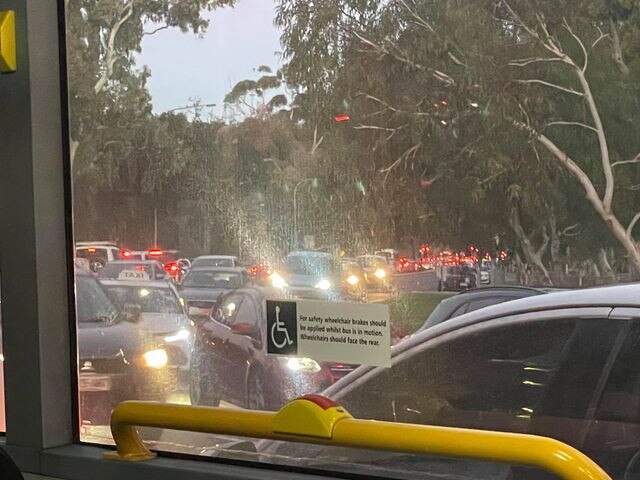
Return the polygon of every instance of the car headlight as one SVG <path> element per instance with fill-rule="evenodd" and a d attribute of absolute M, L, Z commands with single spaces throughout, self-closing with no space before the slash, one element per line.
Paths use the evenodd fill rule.
<path fill-rule="evenodd" d="M 155 349 L 146 352 L 143 354 L 143 358 L 145 366 L 150 368 L 159 369 L 163 368 L 167 365 L 168 361 L 168 355 L 164 349 Z"/>
<path fill-rule="evenodd" d="M 183 340 L 187 340 L 190 336 L 190 332 L 186 329 L 182 329 L 172 335 L 166 336 L 164 339 L 165 342 L 170 343 L 179 341 Z"/>
<path fill-rule="evenodd" d="M 353 286 L 357 285 L 359 282 L 359 278 L 355 275 L 351 275 L 346 278 L 347 283 L 348 283 Z"/>
<path fill-rule="evenodd" d="M 314 360 L 310 358 L 304 357 L 280 357 L 279 359 L 281 364 L 285 366 L 290 370 L 294 372 L 311 373 L 318 373 L 321 369 L 320 365 Z"/>
<path fill-rule="evenodd" d="M 330 281 L 326 279 L 321 279 L 314 287 L 323 290 L 327 290 L 331 288 L 331 286 L 332 286 Z"/>
<path fill-rule="evenodd" d="M 272 283 L 273 287 L 280 289 L 282 289 L 288 286 L 285 280 L 277 273 L 273 273 L 270 278 Z"/>
<path fill-rule="evenodd" d="M 374 274 L 378 279 L 383 279 L 386 275 L 386 273 L 384 269 L 380 268 L 376 270 Z"/>

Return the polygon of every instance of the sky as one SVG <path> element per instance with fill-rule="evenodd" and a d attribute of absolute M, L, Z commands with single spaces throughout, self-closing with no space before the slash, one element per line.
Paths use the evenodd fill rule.
<path fill-rule="evenodd" d="M 260 65 L 268 65 L 275 70 L 280 66 L 279 53 L 281 49 L 279 39 L 280 33 L 273 24 L 274 4 L 273 0 L 239 0 L 234 8 L 219 9 L 207 14 L 211 24 L 202 39 L 190 32 L 184 34 L 177 29 L 163 30 L 143 40 L 141 53 L 138 58 L 139 66 L 146 65 L 152 70 L 149 85 L 154 109 L 157 113 L 191 104 L 195 98 L 205 104 L 214 103 L 219 106 L 205 110 L 216 116 L 222 113 L 223 98 L 237 82 L 248 78 L 257 79 L 259 75 L 253 70 Z"/>

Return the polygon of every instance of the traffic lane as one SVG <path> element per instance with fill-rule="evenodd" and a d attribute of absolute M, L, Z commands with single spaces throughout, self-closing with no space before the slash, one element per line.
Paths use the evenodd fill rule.
<path fill-rule="evenodd" d="M 408 273 L 396 274 L 392 275 L 391 282 L 395 289 L 408 292 L 417 292 L 438 291 L 438 279 L 434 270 L 424 270 L 424 271 Z"/>

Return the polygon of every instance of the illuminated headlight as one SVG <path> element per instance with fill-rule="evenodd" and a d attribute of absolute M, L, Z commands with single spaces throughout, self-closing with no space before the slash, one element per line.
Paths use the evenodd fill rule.
<path fill-rule="evenodd" d="M 294 372 L 311 373 L 318 373 L 321 369 L 320 365 L 314 360 L 310 358 L 302 357 L 280 357 L 280 362 L 284 365 L 290 370 Z"/>
<path fill-rule="evenodd" d="M 378 279 L 383 279 L 386 275 L 386 273 L 384 269 L 380 268 L 376 270 L 374 274 Z"/>
<path fill-rule="evenodd" d="M 172 335 L 166 336 L 164 339 L 165 342 L 170 343 L 188 339 L 190 335 L 189 331 L 185 329 L 182 329 Z"/>
<path fill-rule="evenodd" d="M 273 287 L 280 289 L 282 289 L 288 286 L 285 280 L 277 273 L 274 273 L 270 276 Z"/>
<path fill-rule="evenodd" d="M 157 369 L 160 369 L 166 366 L 168 362 L 168 355 L 164 349 L 156 349 L 145 352 L 143 356 L 144 363 L 146 367 Z"/>
<path fill-rule="evenodd" d="M 315 287 L 316 288 L 323 290 L 327 290 L 331 288 L 331 286 L 332 286 L 330 281 L 326 279 L 323 279 L 316 284 Z"/>
<path fill-rule="evenodd" d="M 348 275 L 346 282 L 353 286 L 354 286 L 358 284 L 359 282 L 359 278 L 355 275 L 350 275 L 349 277 Z"/>

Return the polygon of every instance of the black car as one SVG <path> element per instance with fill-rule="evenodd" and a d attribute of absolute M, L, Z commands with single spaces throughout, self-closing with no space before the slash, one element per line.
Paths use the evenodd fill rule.
<path fill-rule="evenodd" d="M 458 294 L 442 300 L 429 316 L 419 331 L 432 327 L 452 318 L 489 306 L 509 301 L 547 293 L 546 291 L 534 288 L 517 286 L 504 286 L 500 287 L 493 287 L 479 288 L 462 292 Z"/>
<path fill-rule="evenodd" d="M 167 394 L 176 388 L 177 370 L 170 365 L 168 352 L 163 348 L 161 339 L 148 334 L 135 323 L 139 320 L 135 313 L 119 312 L 113 304 L 100 284 L 92 275 L 76 269 L 77 320 L 79 361 L 79 385 L 82 423 L 101 424 L 108 424 L 111 410 L 115 405 L 125 400 L 135 399 L 164 401 Z"/>
<path fill-rule="evenodd" d="M 204 317 L 208 316 L 212 307 L 220 295 L 231 290 L 237 289 L 247 285 L 250 282 L 248 273 L 245 269 L 237 267 L 192 267 L 184 278 L 180 287 L 180 294 L 186 303 L 189 315 L 196 317 Z"/>
<path fill-rule="evenodd" d="M 460 291 L 477 287 L 477 273 L 475 269 L 466 265 L 454 265 L 452 266 L 443 266 L 437 269 L 438 279 L 438 291 Z"/>
<path fill-rule="evenodd" d="M 253 288 L 243 288 L 222 295 L 213 307 L 210 318 L 196 322 L 196 333 L 191 361 L 190 395 L 192 404 L 217 406 L 221 400 L 244 408 L 277 410 L 285 402 L 306 393 L 319 391 L 333 383 L 334 377 L 329 364 L 319 363 L 310 358 L 290 357 L 268 355 L 266 348 L 267 337 L 265 296 L 260 290 Z"/>

